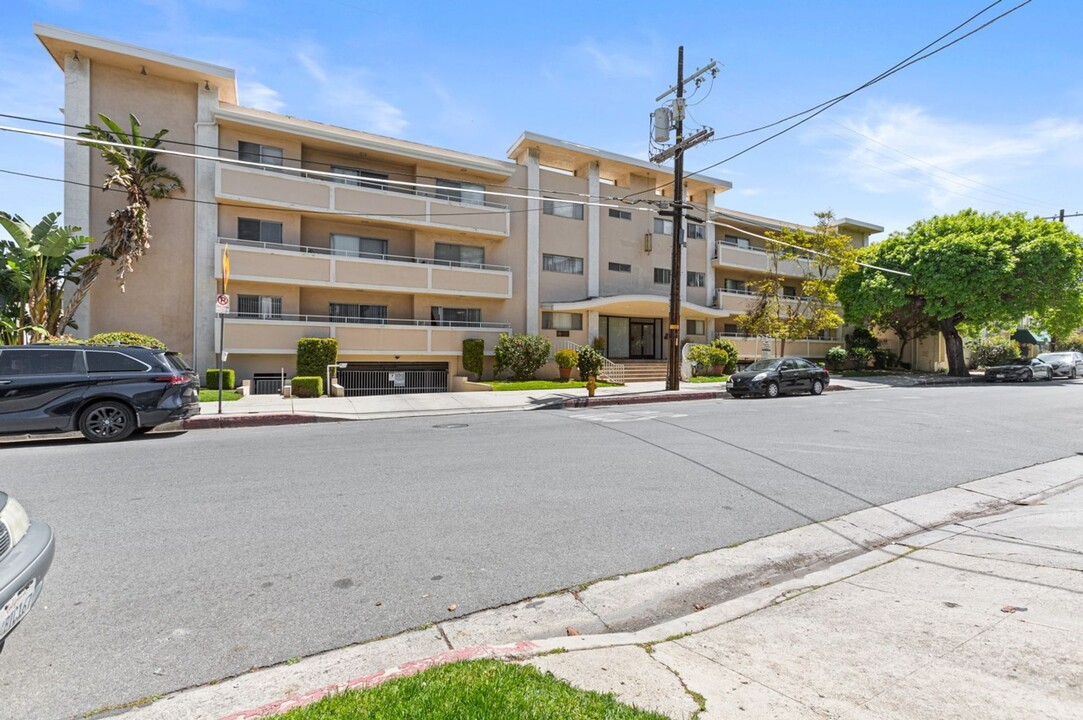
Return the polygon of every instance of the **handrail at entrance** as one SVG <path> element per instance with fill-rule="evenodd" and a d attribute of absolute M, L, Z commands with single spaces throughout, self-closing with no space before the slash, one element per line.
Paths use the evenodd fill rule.
<path fill-rule="evenodd" d="M 613 362 L 603 355 L 603 367 L 601 372 L 599 378 L 613 383 L 624 384 L 625 370 L 624 366 Z M 564 340 L 555 342 L 554 352 L 565 349 L 571 349 L 578 353 L 583 346 L 573 342 Z"/>

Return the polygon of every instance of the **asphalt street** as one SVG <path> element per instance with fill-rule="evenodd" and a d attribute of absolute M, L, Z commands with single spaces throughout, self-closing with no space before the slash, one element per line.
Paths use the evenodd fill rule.
<path fill-rule="evenodd" d="M 604 577 L 647 567 L 849 512 L 1083 451 L 1083 381 L 1023 385 L 898 388 L 763 400 L 724 400 L 158 434 L 115 445 L 93 445 L 77 439 L 0 444 L 0 486 L 54 527 L 58 553 L 41 600 L 0 654 L 0 718 L 64 718 L 154 695 Z"/>

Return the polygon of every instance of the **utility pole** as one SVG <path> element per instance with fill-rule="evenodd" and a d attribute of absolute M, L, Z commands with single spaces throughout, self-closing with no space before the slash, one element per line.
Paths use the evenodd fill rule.
<path fill-rule="evenodd" d="M 698 86 L 700 76 L 708 72 L 713 76 L 718 73 L 714 60 L 688 78 L 684 79 L 683 60 L 683 46 L 678 46 L 677 83 L 655 99 L 660 101 L 672 92 L 676 93 L 672 111 L 675 133 L 675 145 L 651 157 L 652 162 L 659 163 L 672 155 L 674 162 L 674 180 L 672 210 L 659 210 L 659 216 L 672 216 L 672 241 L 670 294 L 668 326 L 665 336 L 668 353 L 666 390 L 675 391 L 680 389 L 681 284 L 683 280 L 681 253 L 684 243 L 683 221 L 685 216 L 683 155 L 686 149 L 711 137 L 714 131 L 707 127 L 685 140 L 683 122 L 685 110 L 684 87 L 686 83 L 696 81 Z"/>

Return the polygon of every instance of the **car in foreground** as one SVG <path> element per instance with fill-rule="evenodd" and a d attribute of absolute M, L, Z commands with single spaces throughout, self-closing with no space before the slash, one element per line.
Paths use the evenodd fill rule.
<path fill-rule="evenodd" d="M 1074 379 L 1083 375 L 1083 353 L 1072 351 L 1063 351 L 1065 352 L 1045 353 L 1040 354 L 1036 357 L 1052 367 L 1054 376 Z"/>
<path fill-rule="evenodd" d="M 31 520 L 22 505 L 5 493 L 0 491 L 0 652 L 11 633 L 27 615 L 41 594 L 45 577 L 52 563 L 55 545 L 52 529 L 45 522 Z"/>
<path fill-rule="evenodd" d="M 121 441 L 133 434 L 146 432 L 162 424 L 199 414 L 198 377 L 177 353 L 148 347 L 62 344 L 32 344 L 20 346 L 0 346 L 0 435 L 49 433 L 79 431 L 91 442 Z"/>
<path fill-rule="evenodd" d="M 785 357 L 772 359 L 762 359 L 753 363 L 744 370 L 733 374 L 727 381 L 726 386 L 727 392 L 736 399 L 750 395 L 760 395 L 771 398 L 784 394 L 807 392 L 813 395 L 820 395 L 829 384 L 830 378 L 827 370 L 800 357 Z"/>
<path fill-rule="evenodd" d="M 1007 364 L 987 368 L 985 372 L 985 381 L 990 382 L 1004 381 L 1027 382 L 1038 379 L 1053 380 L 1053 370 L 1051 366 L 1037 358 L 1023 358 L 1013 360 Z"/>

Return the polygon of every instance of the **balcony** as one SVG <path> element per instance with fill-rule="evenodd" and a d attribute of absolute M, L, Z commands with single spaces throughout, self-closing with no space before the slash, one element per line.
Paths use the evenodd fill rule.
<path fill-rule="evenodd" d="M 507 205 L 486 202 L 482 204 L 452 200 L 432 189 L 389 186 L 385 188 L 338 183 L 295 169 L 286 168 L 262 169 L 219 164 L 216 170 L 216 199 L 238 201 L 305 212 L 337 213 L 404 227 L 457 231 L 488 237 L 507 237 L 510 232 L 510 220 Z"/>
<path fill-rule="evenodd" d="M 486 347 L 494 347 L 501 334 L 513 331 L 508 323 L 474 323 L 405 319 L 346 319 L 312 315 L 243 315 L 235 313 L 225 317 L 225 350 L 237 354 L 296 354 L 298 340 L 305 337 L 333 337 L 338 339 L 340 356 L 427 355 L 461 355 L 463 339 L 478 338 L 485 340 Z"/>
<path fill-rule="evenodd" d="M 311 286 L 329 286 L 386 292 L 505 299 L 512 298 L 512 272 L 508 266 L 464 263 L 426 258 L 358 253 L 321 248 L 220 238 L 218 244 L 230 244 L 231 279 L 249 281 Z M 216 278 L 222 278 L 221 253 L 216 253 Z"/>
<path fill-rule="evenodd" d="M 765 344 L 767 348 L 767 355 L 771 357 L 778 356 L 781 352 L 781 341 L 773 338 L 750 337 L 742 334 L 726 333 L 716 333 L 713 337 L 729 339 L 734 343 L 742 360 L 763 357 Z M 809 358 L 824 358 L 829 348 L 840 344 L 838 340 L 831 339 L 807 338 L 796 340 L 787 340 L 785 349 L 786 355 L 799 356 Z"/>
<path fill-rule="evenodd" d="M 742 314 L 748 312 L 758 299 L 759 293 L 748 290 L 738 290 L 716 289 L 716 307 L 732 314 Z M 802 300 L 808 300 L 808 297 L 780 296 L 781 303 L 796 303 Z"/>
<path fill-rule="evenodd" d="M 772 271 L 770 255 L 763 249 L 752 247 L 744 248 L 722 241 L 716 241 L 716 252 L 712 263 L 714 267 L 735 267 L 760 272 L 768 272 Z M 778 271 L 781 275 L 796 277 L 801 277 L 805 275 L 805 270 L 797 260 L 783 260 L 779 262 Z"/>

